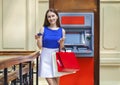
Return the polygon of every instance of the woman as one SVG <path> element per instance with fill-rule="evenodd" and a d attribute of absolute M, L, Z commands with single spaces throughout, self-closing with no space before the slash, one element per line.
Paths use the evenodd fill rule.
<path fill-rule="evenodd" d="M 47 81 L 49 85 L 59 85 L 59 77 L 61 76 L 58 76 L 54 75 L 54 71 L 52 71 L 56 68 L 54 66 L 53 68 L 52 61 L 52 53 L 58 51 L 60 47 L 61 50 L 64 46 L 65 32 L 65 30 L 64 29 L 60 27 L 59 17 L 57 11 L 54 9 L 48 9 L 45 15 L 45 19 L 42 29 L 41 27 L 40 32 L 37 36 L 36 34 L 35 37 L 37 41 L 37 46 L 41 49 L 42 49 L 40 58 L 39 71 L 39 76 L 42 77 L 46 78 Z"/>

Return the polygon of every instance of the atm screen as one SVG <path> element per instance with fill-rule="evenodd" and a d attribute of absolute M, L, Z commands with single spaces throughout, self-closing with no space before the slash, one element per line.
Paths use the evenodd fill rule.
<path fill-rule="evenodd" d="M 68 44 L 75 45 L 76 44 L 77 45 L 81 43 L 80 39 L 81 40 L 80 38 L 80 34 L 78 33 L 67 33 L 66 35 L 65 44 L 66 44 L 70 45 Z"/>

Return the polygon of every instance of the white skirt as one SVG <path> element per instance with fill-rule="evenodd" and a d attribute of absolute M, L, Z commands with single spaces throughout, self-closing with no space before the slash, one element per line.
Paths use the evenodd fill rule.
<path fill-rule="evenodd" d="M 42 48 L 42 51 L 40 57 L 39 69 L 38 73 L 39 77 L 48 78 L 58 77 L 59 76 L 55 76 L 54 73 L 54 69 L 56 69 L 53 65 L 52 54 L 57 51 L 58 51 L 57 47 L 56 49 L 44 48 Z"/>
<path fill-rule="evenodd" d="M 57 67 L 56 61 L 54 60 L 57 60 L 53 57 L 55 57 L 55 52 L 59 51 L 58 50 L 58 48 L 54 49 L 46 48 L 42 48 L 42 51 L 40 57 L 39 69 L 38 73 L 39 77 L 48 78 L 60 77 L 61 76 L 76 73 L 74 71 L 72 72 L 58 72 Z"/>

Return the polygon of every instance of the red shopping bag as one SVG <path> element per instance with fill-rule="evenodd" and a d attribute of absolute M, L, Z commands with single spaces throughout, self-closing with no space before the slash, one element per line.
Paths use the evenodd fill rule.
<path fill-rule="evenodd" d="M 58 72 L 70 71 L 74 72 L 72 71 L 78 71 L 79 69 L 80 68 L 75 55 L 73 52 L 56 52 L 56 57 L 57 63 L 58 67 L 57 65 L 58 68 Z"/>

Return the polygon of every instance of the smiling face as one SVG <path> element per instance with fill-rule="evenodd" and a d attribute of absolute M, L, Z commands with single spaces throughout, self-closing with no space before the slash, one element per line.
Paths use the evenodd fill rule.
<path fill-rule="evenodd" d="M 45 18 L 43 26 L 45 26 L 56 25 L 57 27 L 61 27 L 60 26 L 59 16 L 58 13 L 56 9 L 51 9 L 53 8 L 49 9 L 46 11 Z"/>
<path fill-rule="evenodd" d="M 50 25 L 56 25 L 56 24 L 58 17 L 54 12 L 49 11 L 47 15 L 48 23 L 49 21 Z"/>

